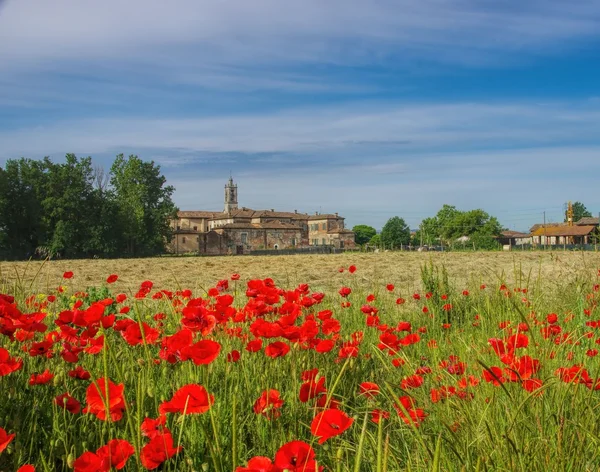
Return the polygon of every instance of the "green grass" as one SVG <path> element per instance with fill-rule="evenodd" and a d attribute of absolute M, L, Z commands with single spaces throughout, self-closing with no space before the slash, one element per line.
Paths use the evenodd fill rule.
<path fill-rule="evenodd" d="M 319 465 L 333 471 L 574 470 L 598 470 L 600 466 L 600 428 L 597 423 L 600 393 L 578 383 L 564 383 L 556 374 L 556 369 L 581 363 L 594 379 L 600 376 L 599 358 L 586 356 L 587 350 L 598 348 L 598 334 L 584 323 L 598 318 L 599 292 L 593 290 L 599 279 L 586 270 L 551 285 L 534 273 L 512 277 L 516 281 L 499 290 L 503 277 L 473 277 L 467 282 L 454 280 L 441 265 L 423 266 L 423 284 L 435 293 L 430 299 L 413 300 L 411 291 L 401 287 L 389 294 L 381 280 L 364 278 L 360 264 L 356 274 L 330 272 L 332 284 L 321 304 L 302 310 L 297 326 L 310 314 L 329 309 L 342 325 L 334 350 L 323 355 L 292 342 L 289 354 L 273 360 L 264 354 L 264 346 L 281 338 L 265 339 L 261 353 L 245 352 L 245 339 L 232 336 L 223 328 L 239 328 L 241 337 L 248 335 L 251 320 L 218 327 L 210 337 L 222 344 L 219 358 L 209 365 L 194 366 L 190 361 L 168 364 L 158 357 L 159 345 L 129 346 L 114 329 L 99 329 L 105 336 L 105 348 L 97 355 L 82 354 L 77 364 L 68 364 L 60 357 L 61 343 L 55 344 L 53 358 L 32 357 L 21 349 L 32 341 L 18 342 L 2 336 L 2 346 L 25 361 L 22 369 L 0 378 L 0 427 L 17 436 L 0 455 L 0 470 L 14 470 L 26 463 L 34 464 L 38 471 L 66 471 L 84 451 L 94 451 L 112 439 L 128 439 L 136 450 L 124 470 L 142 470 L 138 453 L 149 440 L 141 435 L 139 426 L 146 417 L 157 418 L 159 405 L 185 384 L 201 383 L 216 399 L 209 412 L 199 415 L 168 414 L 167 425 L 184 451 L 162 464 L 163 471 L 233 471 L 254 456 L 273 457 L 282 444 L 299 439 L 313 445 Z M 482 380 L 483 369 L 493 366 L 505 367 L 487 343 L 489 338 L 503 338 L 508 334 L 498 326 L 507 320 L 514 331 L 520 323 L 528 326 L 529 347 L 517 349 L 517 355 L 539 359 L 541 367 L 535 377 L 544 383 L 538 391 L 528 392 L 517 381 L 495 386 Z M 73 380 L 67 372 L 78 364 L 91 372 L 94 380 L 105 376 L 117 383 L 124 383 L 128 407 L 121 422 L 104 422 L 91 415 L 72 415 L 52 404 L 55 396 L 67 391 L 85 406 L 85 392 L 90 382 Z M 318 410 L 314 402 L 300 403 L 301 372 L 316 368 L 326 381 L 328 399 L 339 401 L 339 408 L 355 420 L 350 429 L 319 446 L 309 427 Z M 400 349 L 394 357 L 378 348 L 380 330 L 366 325 L 366 316 L 360 309 L 369 294 L 374 294 L 380 323 L 395 327 L 400 320 L 412 323 L 414 333 L 421 327 L 420 342 Z M 132 307 L 126 317 L 161 328 L 163 337 L 181 329 L 179 308 L 167 299 L 134 300 L 132 296 L 123 304 Z M 280 417 L 270 421 L 253 413 L 253 403 L 265 389 L 277 389 L 285 402 Z M 457 385 L 460 378 L 471 375 L 481 382 L 465 390 L 465 399 L 454 396 L 434 404 L 430 389 Z M 397 409 L 407 414 L 397 399 L 408 394 L 428 416 L 418 425 L 404 423 Z M 74 298 L 69 290 L 46 308 L 48 331 L 58 329 L 54 322 L 58 313 L 71 308 Z M 541 331 L 548 313 L 557 313 L 564 338 L 560 342 L 543 338 Z M 357 358 L 338 359 L 338 349 L 357 332 L 365 333 Z M 28 313 L 37 309 L 24 303 L 33 293 L 29 284 L 16 284 L 10 287 L 20 309 Z M 432 368 L 420 387 L 404 391 L 399 383 L 422 367 Z M 241 312 L 247 304 L 244 278 L 227 291 L 235 296 L 234 307 Z M 373 400 L 357 395 L 360 382 L 377 382 L 382 393 Z M 465 375 L 454 375 L 439 365 L 453 355 L 466 364 Z M 29 375 L 49 369 L 56 376 L 49 385 L 28 386 Z M 337 290 L 342 284 L 352 288 L 350 308 L 343 308 Z M 90 291 L 84 303 L 114 295 L 110 287 Z M 370 412 L 375 408 L 389 412 L 391 417 L 377 425 L 370 420 Z M 226 355 L 234 349 L 242 354 L 238 363 L 226 363 Z M 301 280 L 281 281 L 282 288 L 293 290 Z M 161 327 L 152 317 L 159 312 L 167 315 Z M 403 366 L 395 367 L 391 361 L 396 358 L 404 360 Z M 402 306 L 395 303 L 401 294 L 407 301 Z M 49 333 L 35 333 L 36 342 Z M 206 297 L 206 293 L 195 291 L 194 297 Z M 442 309 L 447 302 L 453 306 L 449 312 Z M 112 313 L 122 306 L 111 305 Z M 36 299 L 41 303 L 48 292 Z"/>

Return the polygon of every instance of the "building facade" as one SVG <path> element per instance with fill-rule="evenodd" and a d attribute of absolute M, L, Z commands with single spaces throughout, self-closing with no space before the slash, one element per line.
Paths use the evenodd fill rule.
<path fill-rule="evenodd" d="M 170 251 L 177 254 L 194 253 L 210 255 L 233 254 L 247 254 L 255 250 L 271 250 L 305 248 L 313 246 L 327 246 L 337 248 L 355 248 L 354 233 L 344 227 L 344 218 L 336 214 L 322 214 L 316 213 L 312 215 L 296 212 L 283 212 L 272 210 L 254 210 L 238 206 L 238 189 L 231 176 L 225 188 L 224 210 L 220 212 L 216 211 L 180 211 L 176 220 L 172 221 L 174 235 L 169 247 Z"/>

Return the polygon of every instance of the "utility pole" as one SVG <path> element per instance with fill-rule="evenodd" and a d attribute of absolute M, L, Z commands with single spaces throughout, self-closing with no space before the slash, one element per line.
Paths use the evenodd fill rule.
<path fill-rule="evenodd" d="M 544 210 L 543 217 L 544 224 L 543 222 L 544 228 L 544 250 L 546 250 L 547 240 L 546 222 L 546 213 Z"/>

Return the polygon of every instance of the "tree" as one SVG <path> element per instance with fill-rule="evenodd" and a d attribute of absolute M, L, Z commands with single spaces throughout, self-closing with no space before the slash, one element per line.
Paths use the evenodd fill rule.
<path fill-rule="evenodd" d="M 138 156 L 130 155 L 127 159 L 121 154 L 116 157 L 111 170 L 111 182 L 118 207 L 118 212 L 124 239 L 126 252 L 132 255 L 150 255 L 163 252 L 167 242 L 172 238 L 172 230 L 169 221 L 176 216 L 177 209 L 171 198 L 175 188 L 166 185 L 166 178 L 160 173 L 160 167 L 153 162 L 143 162 Z"/>
<path fill-rule="evenodd" d="M 43 162 L 22 158 L 18 160 L 8 160 L 0 174 L 0 247 L 5 254 L 12 258 L 24 258 L 32 256 L 37 247 L 44 243 L 47 233 L 43 220 L 43 210 L 41 202 L 44 198 L 46 176 Z"/>
<path fill-rule="evenodd" d="M 408 245 L 410 241 L 410 229 L 403 219 L 397 216 L 394 216 L 387 221 L 381 232 L 381 241 L 384 246 L 392 248 L 400 248 L 401 245 Z"/>
<path fill-rule="evenodd" d="M 573 214 L 573 222 L 576 222 L 585 217 L 592 217 L 591 211 L 590 213 L 582 202 L 578 201 L 572 204 Z M 568 216 L 566 211 L 565 213 L 565 218 L 564 222 L 568 222 Z"/>
<path fill-rule="evenodd" d="M 355 240 L 356 244 L 361 245 L 361 246 L 369 242 L 376 234 L 376 229 L 370 226 L 366 225 L 357 225 L 351 228 L 355 235 Z"/>
<path fill-rule="evenodd" d="M 375 234 L 369 241 L 368 243 L 370 246 L 379 247 L 381 244 L 381 235 L 379 234 Z"/>

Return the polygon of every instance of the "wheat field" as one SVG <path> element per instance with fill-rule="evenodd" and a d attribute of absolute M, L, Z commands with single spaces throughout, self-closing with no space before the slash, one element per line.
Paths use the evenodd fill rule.
<path fill-rule="evenodd" d="M 73 289 L 80 290 L 101 285 L 108 275 L 116 273 L 119 277 L 113 288 L 128 293 L 135 291 L 143 280 L 151 280 L 157 289 L 188 288 L 194 290 L 208 289 L 216 280 L 227 278 L 233 273 L 239 273 L 244 280 L 271 277 L 281 286 L 288 288 L 299 283 L 309 283 L 314 290 L 328 291 L 338 287 L 342 276 L 337 269 L 353 264 L 358 267 L 358 282 L 364 286 L 393 283 L 401 290 L 408 293 L 421 288 L 420 270 L 423 265 L 430 262 L 445 267 L 455 284 L 509 282 L 524 286 L 540 279 L 546 285 L 563 286 L 576 277 L 593 275 L 600 266 L 600 253 L 594 252 L 478 252 L 417 253 L 411 252 L 356 253 L 328 255 L 256 256 L 176 257 L 105 260 L 71 260 L 16 262 L 0 262 L 0 287 L 6 292 L 12 292 L 16 283 L 38 291 L 54 288 L 59 284 L 65 271 L 72 271 L 75 275 L 69 282 Z"/>

